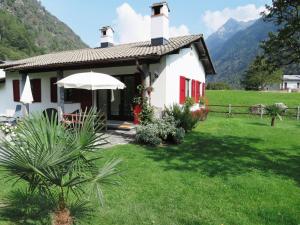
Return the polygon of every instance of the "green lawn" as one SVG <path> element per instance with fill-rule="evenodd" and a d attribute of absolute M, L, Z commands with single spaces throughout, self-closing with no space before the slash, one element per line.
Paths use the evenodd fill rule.
<path fill-rule="evenodd" d="M 231 90 L 217 91 L 207 91 L 207 96 L 209 100 L 209 104 L 219 104 L 226 105 L 230 104 L 235 105 L 243 105 L 266 104 L 272 104 L 282 102 L 289 106 L 289 107 L 293 107 L 300 106 L 300 93 L 285 93 L 267 92 L 263 92 L 247 91 Z"/>
<path fill-rule="evenodd" d="M 114 187 L 106 187 L 104 191 L 106 202 L 104 207 L 98 209 L 96 201 L 92 204 L 93 216 L 81 221 L 84 224 L 127 225 L 219 225 L 223 224 L 254 225 L 299 225 L 300 221 L 300 122 L 293 120 L 277 121 L 276 128 L 269 127 L 269 119 L 261 119 L 254 117 L 232 118 L 218 117 L 211 114 L 207 121 L 201 123 L 194 131 L 187 135 L 182 145 L 153 148 L 131 145 L 118 146 L 111 149 L 104 150 L 104 159 L 123 158 L 121 185 Z M 11 188 L 8 184 L 1 183 L 0 198 L 3 198 L 18 187 Z M 0 225 L 8 225 L 12 214 L 0 213 Z M 18 224 L 38 224 L 34 219 L 27 223 L 22 222 Z M 289 99 L 290 104 L 294 104 L 295 100 Z M 209 97 L 217 93 L 209 92 Z M 253 97 L 254 101 L 259 97 Z M 217 101 L 216 97 L 211 101 Z"/>

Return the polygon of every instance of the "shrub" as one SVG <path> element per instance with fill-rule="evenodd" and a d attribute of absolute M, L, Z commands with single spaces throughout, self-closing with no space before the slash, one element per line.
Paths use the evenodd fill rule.
<path fill-rule="evenodd" d="M 182 107 L 177 104 L 176 104 L 171 107 L 166 109 L 166 114 L 168 114 L 173 116 L 177 122 L 177 128 L 183 127 L 182 128 L 186 131 L 184 132 L 188 132 L 190 131 L 195 127 L 199 120 L 197 117 L 194 117 L 192 112 L 191 111 L 191 107 L 193 104 L 193 100 L 192 100 L 189 98 L 188 98 L 185 103 Z"/>
<path fill-rule="evenodd" d="M 104 134 L 95 132 L 99 127 L 103 126 L 104 122 L 101 118 L 96 117 L 96 111 L 92 110 L 80 115 L 80 123 L 71 129 L 58 122 L 56 117 L 47 118 L 42 114 L 32 114 L 23 119 L 16 130 L 16 134 L 11 141 L 5 139 L 0 141 L 0 169 L 7 172 L 8 180 L 14 179 L 16 183 L 22 181 L 27 185 L 27 190 L 30 195 L 37 193 L 46 199 L 49 197 L 55 204 L 54 220 L 52 224 L 67 224 L 66 221 L 72 221 L 74 215 L 70 215 L 70 199 L 75 196 L 78 201 L 84 199 L 84 194 L 89 194 L 90 198 L 95 194 L 100 204 L 103 203 L 103 196 L 102 187 L 108 184 L 113 184 L 117 182 L 114 177 L 118 174 L 117 166 L 120 162 L 120 160 L 109 161 L 102 166 L 98 166 L 97 161 L 100 157 L 90 154 L 99 149 L 106 139 Z M 58 223 L 55 219 L 61 215 L 65 215 L 64 220 Z"/>
<path fill-rule="evenodd" d="M 148 103 L 148 99 L 147 97 L 143 97 L 144 92 L 146 91 L 148 92 L 154 88 L 150 87 L 146 88 L 142 85 L 138 85 L 137 90 L 138 94 L 134 97 L 133 102 L 134 105 L 140 105 L 141 107 L 141 111 L 138 115 L 139 121 L 142 125 L 146 125 L 153 122 L 154 116 L 154 108 Z"/>
<path fill-rule="evenodd" d="M 167 142 L 175 143 L 179 143 L 183 140 L 185 133 L 184 129 L 182 128 L 177 128 L 177 123 L 174 117 L 170 115 L 166 114 L 165 114 L 162 119 L 157 119 L 153 121 L 154 122 L 146 125 L 142 125 L 137 128 L 136 141 L 136 142 L 153 146 L 155 146 L 159 145 L 162 141 Z"/>
<path fill-rule="evenodd" d="M 14 131 L 15 131 L 17 127 L 12 125 L 13 124 L 6 123 L 4 124 L 0 124 L 0 132 L 1 130 L 4 134 L 5 135 L 11 134 L 14 135 Z"/>
<path fill-rule="evenodd" d="M 155 124 L 157 125 L 158 130 L 158 134 L 161 139 L 165 141 L 170 140 L 171 137 L 175 135 L 177 127 L 176 128 L 177 124 L 175 119 L 173 116 L 165 114 L 162 119 L 159 119 L 155 120 Z"/>
<path fill-rule="evenodd" d="M 211 82 L 213 83 L 208 83 L 206 87 L 207 90 L 230 90 L 231 88 L 227 83 L 221 82 Z"/>
<path fill-rule="evenodd" d="M 158 128 L 157 124 L 148 124 L 146 125 L 142 125 L 137 127 L 137 131 L 136 134 L 135 139 L 137 143 L 144 144 L 152 146 L 156 146 L 160 144 L 161 143 L 161 139 L 159 137 L 158 132 Z"/>
<path fill-rule="evenodd" d="M 266 106 L 262 104 L 258 104 L 250 106 L 249 111 L 251 114 L 256 115 L 265 114 L 266 112 Z"/>
<path fill-rule="evenodd" d="M 176 128 L 174 135 L 172 137 L 172 142 L 176 144 L 180 144 L 183 140 L 185 135 L 185 131 L 184 129 L 180 127 L 181 128 Z"/>
<path fill-rule="evenodd" d="M 152 123 L 154 119 L 154 108 L 146 101 L 145 100 L 142 104 L 142 109 L 139 115 L 140 122 L 142 125 L 146 125 Z"/>
<path fill-rule="evenodd" d="M 193 117 L 197 119 L 198 120 L 202 121 L 206 120 L 209 110 L 206 108 L 202 108 L 204 109 L 199 109 L 195 111 L 192 112 Z"/>

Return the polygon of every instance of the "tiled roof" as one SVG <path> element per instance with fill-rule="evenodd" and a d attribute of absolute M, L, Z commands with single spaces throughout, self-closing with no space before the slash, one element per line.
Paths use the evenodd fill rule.
<path fill-rule="evenodd" d="M 164 45 L 156 46 L 152 46 L 150 41 L 146 42 L 141 42 L 126 44 L 117 45 L 112 47 L 104 48 L 90 48 L 60 52 L 47 54 L 6 63 L 0 65 L 0 68 L 4 68 L 7 70 L 27 70 L 41 68 L 46 68 L 58 66 L 64 66 L 85 63 L 97 63 L 117 61 L 123 61 L 142 58 L 160 57 L 161 56 L 170 53 L 200 40 L 203 39 L 202 35 L 188 35 L 190 36 L 185 36 L 170 38 L 169 43 Z"/>

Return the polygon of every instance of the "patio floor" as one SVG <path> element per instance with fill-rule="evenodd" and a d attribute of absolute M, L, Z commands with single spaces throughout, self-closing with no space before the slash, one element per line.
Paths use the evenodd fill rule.
<path fill-rule="evenodd" d="M 130 129 L 132 130 L 108 130 L 106 133 L 107 137 L 107 141 L 110 143 L 104 145 L 104 148 L 107 148 L 118 145 L 122 145 L 126 144 L 131 143 L 134 141 L 135 133 L 136 135 L 136 130 L 134 129 Z"/>

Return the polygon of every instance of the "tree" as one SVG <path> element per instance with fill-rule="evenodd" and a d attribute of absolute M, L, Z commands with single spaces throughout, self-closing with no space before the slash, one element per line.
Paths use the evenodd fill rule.
<path fill-rule="evenodd" d="M 70 129 L 59 123 L 55 117 L 47 118 L 40 114 L 32 115 L 26 118 L 19 123 L 15 135 L 11 141 L 3 140 L 0 146 L 0 165 L 8 174 L 11 179 L 15 179 L 18 183 L 21 179 L 28 184 L 28 192 L 33 195 L 37 193 L 46 198 L 52 198 L 57 206 L 53 221 L 53 225 L 62 224 L 73 224 L 73 218 L 68 208 L 68 201 L 72 196 L 77 198 L 82 201 L 83 194 L 88 192 L 96 195 L 101 203 L 103 199 L 102 186 L 106 184 L 113 184 L 116 182 L 113 178 L 118 172 L 116 168 L 120 160 L 111 161 L 99 168 L 96 163 L 99 157 L 93 155 L 100 145 L 105 139 L 102 135 L 96 134 L 95 129 L 99 128 L 103 125 L 103 121 L 96 120 L 93 111 L 80 116 L 81 122 Z"/>
<path fill-rule="evenodd" d="M 266 60 L 263 56 L 257 56 L 246 72 L 244 77 L 242 81 L 242 85 L 244 86 L 246 90 L 261 90 L 265 89 L 267 85 L 269 85 L 281 82 L 283 73 L 281 69 L 279 69 L 273 64 L 272 64 Z"/>
<path fill-rule="evenodd" d="M 266 114 L 270 116 L 271 118 L 271 126 L 274 127 L 275 125 L 275 120 L 277 116 L 281 121 L 282 119 L 281 115 L 285 112 L 285 109 L 279 106 L 280 105 L 273 104 L 275 105 L 270 105 L 266 107 Z"/>
<path fill-rule="evenodd" d="M 280 67 L 300 63 L 300 0 L 272 0 L 272 6 L 266 5 L 267 10 L 263 13 L 263 17 L 265 21 L 272 22 L 279 26 L 277 33 L 269 33 L 269 40 L 262 42 L 262 46 L 265 55 L 268 60 L 275 63 Z"/>

